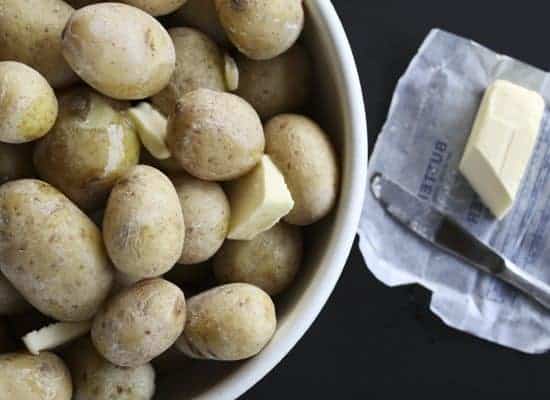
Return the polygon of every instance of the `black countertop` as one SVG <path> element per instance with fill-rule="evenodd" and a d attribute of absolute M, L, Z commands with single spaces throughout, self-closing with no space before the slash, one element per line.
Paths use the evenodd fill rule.
<path fill-rule="evenodd" d="M 549 393 L 550 357 L 525 355 L 478 339 L 447 327 L 428 310 L 429 292 L 416 286 L 391 289 L 378 282 L 366 268 L 356 242 L 342 277 L 324 310 L 302 340 L 276 368 L 242 398 L 251 399 L 356 399 L 433 398 L 437 396 L 445 399 L 462 398 L 507 398 L 528 395 L 538 398 Z M 333 0 L 349 36 L 356 58 L 367 102 L 370 151 L 385 119 L 394 87 L 421 43 L 432 27 L 439 27 L 475 40 L 488 47 L 544 69 L 550 69 L 550 50 L 546 28 L 550 19 L 543 1 L 479 1 Z"/>

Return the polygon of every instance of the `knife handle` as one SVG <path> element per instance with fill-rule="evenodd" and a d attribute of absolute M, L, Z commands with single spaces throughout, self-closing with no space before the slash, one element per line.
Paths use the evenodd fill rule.
<path fill-rule="evenodd" d="M 505 260 L 505 267 L 502 272 L 498 275 L 500 278 L 529 296 L 534 299 L 546 308 L 550 310 L 550 286 L 540 280 L 535 278 L 519 268 L 508 260 Z"/>

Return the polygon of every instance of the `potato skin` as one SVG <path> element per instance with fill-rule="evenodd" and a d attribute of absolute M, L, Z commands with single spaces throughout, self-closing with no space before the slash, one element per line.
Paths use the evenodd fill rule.
<path fill-rule="evenodd" d="M 273 118 L 265 124 L 266 146 L 266 152 L 284 175 L 286 183 L 295 202 L 295 206 L 284 219 L 288 223 L 296 225 L 308 225 L 318 221 L 328 214 L 335 205 L 338 193 L 339 171 L 337 159 L 333 147 L 324 131 L 314 122 L 306 117 L 293 114 L 283 114 Z"/>
<path fill-rule="evenodd" d="M 127 107 L 126 103 L 109 99 L 86 87 L 78 87 L 65 92 L 60 98 L 60 112 L 57 122 L 48 135 L 38 142 L 35 148 L 34 161 L 39 176 L 59 189 L 80 207 L 86 210 L 97 209 L 104 205 L 110 191 L 118 179 L 139 162 L 141 144 L 138 137 L 132 126 L 121 113 Z"/>
<path fill-rule="evenodd" d="M 173 28 L 168 31 L 174 43 L 176 54 L 176 67 L 168 85 L 151 99 L 153 103 L 164 115 L 169 115 L 174 109 L 176 101 L 184 94 L 200 88 L 222 91 L 226 91 L 226 85 L 224 71 L 224 57 L 222 52 L 214 42 L 204 34 L 194 29 L 188 28 Z"/>
<path fill-rule="evenodd" d="M 236 283 L 217 287 L 190 298 L 187 305 L 187 323 L 183 334 L 176 343 L 177 348 L 192 358 L 232 361 L 241 360 L 254 356 L 262 350 L 274 334 L 276 327 L 275 307 L 270 297 L 260 289 L 252 285 L 241 283 Z"/>
<path fill-rule="evenodd" d="M 89 339 L 85 338 L 77 341 L 71 350 L 69 358 L 69 365 L 72 371 L 74 388 L 73 400 L 151 400 L 155 392 L 155 371 L 150 363 L 134 368 L 125 368 L 114 365 L 100 356 Z"/>
<path fill-rule="evenodd" d="M 241 241 L 227 240 L 213 259 L 213 268 L 217 281 L 222 284 L 237 282 L 249 283 L 260 288 L 272 296 L 280 293 L 291 285 L 300 267 L 303 253 L 303 241 L 300 228 L 281 222 L 267 231 L 263 232 L 250 241 Z"/>
<path fill-rule="evenodd" d="M 309 97 L 311 82 L 311 61 L 306 51 L 301 45 L 297 44 L 288 51 L 270 60 L 252 60 L 242 55 L 237 58 L 240 76 L 239 87 L 235 93 L 250 103 L 264 120 L 278 114 L 295 111 L 304 106 Z"/>
<path fill-rule="evenodd" d="M 35 174 L 32 157 L 33 151 L 33 146 L 28 144 L 19 144 L 17 145 L 4 143 L 0 143 L 0 184 L 13 180 L 25 178 L 32 178 Z"/>
<path fill-rule="evenodd" d="M 185 235 L 185 226 L 182 210 L 177 194 L 171 181 L 161 172 L 155 168 L 143 165 L 138 165 L 130 170 L 115 186 L 110 195 L 105 212 L 103 223 L 103 238 L 109 254 L 116 268 L 129 275 L 136 277 L 147 278 L 159 276 L 171 269 L 180 257 L 182 252 Z"/>
<path fill-rule="evenodd" d="M 22 313 L 28 309 L 29 305 L 20 294 L 2 274 L 0 274 L 0 316 L 8 316 Z"/>
<path fill-rule="evenodd" d="M 61 33 L 71 15 L 73 8 L 61 0 L 0 0 L 0 61 L 11 60 L 23 63 L 39 71 L 54 88 L 65 87 L 77 81 L 77 77 L 63 58 L 61 52 Z"/>
<path fill-rule="evenodd" d="M 36 356 L 24 353 L 11 353 L 0 355 L 0 392 L 5 399 L 30 400 L 71 400 L 72 392 L 72 384 L 70 374 L 62 360 L 54 354 L 46 352 L 41 352 L 40 356 Z"/>
<path fill-rule="evenodd" d="M 89 319 L 94 315 L 108 294 L 113 280 L 113 272 L 102 242 L 100 232 L 94 223 L 59 191 L 45 182 L 30 179 L 8 182 L 0 187 L 0 270 L 26 300 L 44 314 L 61 321 L 81 321 Z"/>
<path fill-rule="evenodd" d="M 110 300 L 96 316 L 93 322 L 91 333 L 92 340 L 99 353 L 113 364 L 124 367 L 137 367 L 145 364 L 168 349 L 177 340 L 184 328 L 186 317 L 186 305 L 183 293 L 177 286 L 165 280 L 156 278 L 141 281 L 126 289 Z"/>
<path fill-rule="evenodd" d="M 2 61 L 0 65 L 0 141 L 15 144 L 30 142 L 43 136 L 52 128 L 58 113 L 58 103 L 53 89 L 42 75 L 35 70 L 22 63 L 11 61 Z"/>
<path fill-rule="evenodd" d="M 186 174 L 180 174 L 172 179 L 182 207 L 185 223 L 186 231 L 182 254 L 179 260 L 180 264 L 196 264 L 206 261 L 216 253 L 223 243 L 228 232 L 230 216 L 230 206 L 226 195 L 219 184 L 214 182 L 201 181 Z"/>
<path fill-rule="evenodd" d="M 289 49 L 295 42 L 301 33 L 304 23 L 304 12 L 301 0 L 214 0 L 221 24 L 232 43 L 244 54 L 253 59 L 262 60 L 274 58 Z"/>
<path fill-rule="evenodd" d="M 206 34 L 219 44 L 227 47 L 230 43 L 220 22 L 217 13 L 214 0 L 187 0 L 183 7 L 182 7 L 173 14 L 174 18 L 173 18 L 176 25 L 183 25 L 192 27 Z"/>
<path fill-rule="evenodd" d="M 115 99 L 136 100 L 152 96 L 165 87 L 174 71 L 175 63 L 175 51 L 170 37 L 161 24 L 148 14 L 134 7 L 117 3 L 99 3 L 82 8 L 73 13 L 63 33 L 62 42 L 62 53 L 75 72 L 87 83 L 100 92 Z"/>
<path fill-rule="evenodd" d="M 154 16 L 160 16 L 169 14 L 175 11 L 183 5 L 187 0 L 120 0 L 129 5 L 139 8 L 148 13 Z"/>
<path fill-rule="evenodd" d="M 206 89 L 198 89 L 181 97 L 176 104 L 175 112 L 170 116 L 168 123 L 167 144 L 174 158 L 179 161 L 185 170 L 192 175 L 203 180 L 223 181 L 234 179 L 247 173 L 259 162 L 264 151 L 265 141 L 260 119 L 256 112 L 247 102 L 232 94 L 218 92 Z"/>

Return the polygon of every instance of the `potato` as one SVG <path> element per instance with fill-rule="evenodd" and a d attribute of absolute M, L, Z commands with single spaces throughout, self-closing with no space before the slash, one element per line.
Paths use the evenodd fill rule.
<path fill-rule="evenodd" d="M 304 106 L 309 96 L 311 80 L 311 64 L 308 54 L 302 46 L 296 44 L 287 52 L 270 60 L 252 60 L 244 56 L 237 58 L 240 76 L 239 87 L 236 93 L 250 103 L 264 120 L 278 114 L 294 111 Z"/>
<path fill-rule="evenodd" d="M 116 185 L 111 192 L 105 212 L 103 223 L 103 238 L 109 254 L 116 268 L 122 272 L 135 277 L 147 278 L 159 276 L 171 269 L 181 256 L 185 235 L 185 226 L 181 206 L 176 192 L 173 185 L 165 175 L 155 168 L 143 165 L 138 165 L 130 170 Z"/>
<path fill-rule="evenodd" d="M 5 321 L 4 320 L 0 320 L 0 354 L 2 354 L 11 351 L 15 348 L 15 345 L 12 338 L 11 337 L 8 332 L 8 327 Z"/>
<path fill-rule="evenodd" d="M 176 343 L 177 348 L 189 356 L 194 358 L 227 361 L 241 360 L 254 356 L 262 350 L 274 334 L 276 327 L 275 307 L 270 297 L 260 289 L 252 285 L 241 283 L 237 283 L 217 287 L 189 299 L 187 306 L 187 323 L 183 334 Z"/>
<path fill-rule="evenodd" d="M 150 363 L 134 368 L 125 368 L 114 365 L 100 356 L 88 338 L 78 341 L 71 350 L 68 363 L 73 374 L 74 393 L 73 400 L 151 400 L 155 392 L 155 371 Z"/>
<path fill-rule="evenodd" d="M 215 0 L 216 7 L 221 24 L 232 43 L 244 54 L 253 59 L 262 60 L 274 58 L 289 49 L 299 37 L 304 25 L 304 12 L 301 0 L 280 0 L 276 1 L 268 0 Z"/>
<path fill-rule="evenodd" d="M 10 60 L 24 63 L 40 72 L 54 88 L 65 87 L 77 81 L 77 77 L 63 58 L 61 52 L 61 34 L 66 23 L 74 9 L 62 0 L 0 0 L 0 61 Z"/>
<path fill-rule="evenodd" d="M 184 264 L 197 264 L 205 261 L 214 255 L 224 242 L 229 228 L 230 208 L 228 199 L 220 185 L 214 182 L 201 181 L 186 174 L 181 174 L 172 179 L 182 207 L 186 229 L 185 240 L 179 263 Z"/>
<path fill-rule="evenodd" d="M 183 7 L 176 11 L 173 19 L 176 25 L 183 25 L 195 28 L 206 34 L 220 44 L 225 46 L 230 43 L 221 24 L 218 17 L 215 5 L 214 0 L 187 0 Z"/>
<path fill-rule="evenodd" d="M 265 145 L 265 141 L 263 131 L 259 117 L 252 107 L 245 101 L 233 94 L 218 92 L 206 89 L 200 89 L 183 95 L 177 102 L 175 112 L 169 117 L 167 143 L 174 158 L 179 161 L 187 172 L 200 179 L 221 181 L 234 179 L 247 173 L 260 161 Z"/>
<path fill-rule="evenodd" d="M 33 149 L 32 145 L 28 145 L 20 144 L 16 145 L 12 144 L 0 143 L 0 184 L 13 180 L 33 177 L 35 173 L 33 168 L 32 153 Z"/>
<path fill-rule="evenodd" d="M 154 16 L 158 16 L 170 14 L 180 8 L 187 0 L 120 0 L 127 4 L 141 9 Z"/>
<path fill-rule="evenodd" d="M 43 313 L 61 321 L 83 321 L 91 318 L 96 312 L 109 293 L 113 278 L 113 272 L 101 240 L 101 233 L 94 223 L 61 193 L 45 182 L 30 179 L 8 182 L 0 187 L 0 270 L 26 300 Z"/>
<path fill-rule="evenodd" d="M 141 281 L 126 289 L 110 300 L 96 316 L 93 323 L 91 334 L 93 343 L 101 355 L 114 364 L 123 367 L 137 367 L 147 363 L 173 345 L 183 330 L 186 318 L 186 306 L 183 292 L 175 285 L 165 280 L 156 278 Z"/>
<path fill-rule="evenodd" d="M 2 274 L 0 274 L 0 315 L 10 315 L 19 314 L 25 311 L 29 308 L 29 305 L 20 294 Z"/>
<path fill-rule="evenodd" d="M 223 53 L 214 42 L 201 32 L 190 28 L 175 28 L 168 31 L 176 49 L 176 67 L 169 84 L 160 92 L 152 98 L 153 103 L 164 115 L 169 115 L 174 109 L 176 101 L 184 94 L 200 88 L 205 88 L 220 91 L 226 91 L 225 73 L 224 69 L 225 65 Z"/>
<path fill-rule="evenodd" d="M 52 127 L 56 119 L 58 111 L 58 105 L 55 93 L 44 77 L 36 71 L 22 63 L 10 61 L 0 62 L 0 141 L 15 144 L 33 141 L 45 135 Z"/>
<path fill-rule="evenodd" d="M 338 192 L 339 171 L 335 152 L 325 132 L 314 122 L 306 117 L 293 114 L 282 114 L 270 120 L 265 126 L 266 146 L 266 152 L 284 175 L 285 180 L 295 202 L 294 209 L 283 219 L 287 222 L 296 225 L 309 225 L 319 220 L 328 214 L 334 206 L 336 201 Z"/>
<path fill-rule="evenodd" d="M 84 210 L 93 210 L 103 206 L 111 189 L 119 178 L 138 163 L 141 143 L 132 125 L 126 120 L 121 112 L 128 104 L 109 99 L 86 87 L 78 87 L 64 93 L 60 98 L 60 115 L 52 131 L 36 145 L 34 157 L 35 166 L 40 177 L 58 188 Z"/>
<path fill-rule="evenodd" d="M 175 67 L 175 51 L 171 38 L 161 24 L 151 16 L 138 9 L 124 4 L 114 3 L 99 3 L 82 8 L 73 13 L 63 33 L 62 40 L 62 54 L 77 74 L 92 87 L 104 94 L 115 99 L 142 99 L 154 95 L 167 85 Z"/>
<path fill-rule="evenodd" d="M 223 284 L 237 282 L 250 283 L 260 288 L 270 295 L 276 295 L 288 288 L 293 281 L 300 267 L 303 253 L 303 243 L 301 230 L 297 227 L 280 222 L 271 229 L 260 234 L 250 241 L 237 241 L 227 240 L 213 259 L 213 268 L 217 281 Z"/>
<path fill-rule="evenodd" d="M 62 360 L 52 353 L 44 352 L 37 356 L 24 353 L 11 353 L 0 355 L 0 393 L 3 399 L 24 400 L 71 400 L 72 392 L 72 384 L 69 372 Z"/>

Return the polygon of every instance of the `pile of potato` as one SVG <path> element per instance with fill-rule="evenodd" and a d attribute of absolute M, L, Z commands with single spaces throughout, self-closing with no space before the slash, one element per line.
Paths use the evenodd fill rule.
<path fill-rule="evenodd" d="M 273 337 L 277 323 L 273 298 L 292 285 L 303 261 L 302 227 L 317 222 L 333 210 L 338 194 L 339 170 L 335 152 L 325 132 L 311 118 L 291 112 L 303 112 L 310 96 L 313 72 L 307 50 L 297 42 L 304 25 L 303 0 L 127 0 L 116 2 L 77 0 L 0 0 L 0 398 L 24 400 L 64 400 L 151 399 L 155 392 L 154 359 L 173 347 L 191 358 L 229 361 L 246 359 L 259 353 Z"/>

